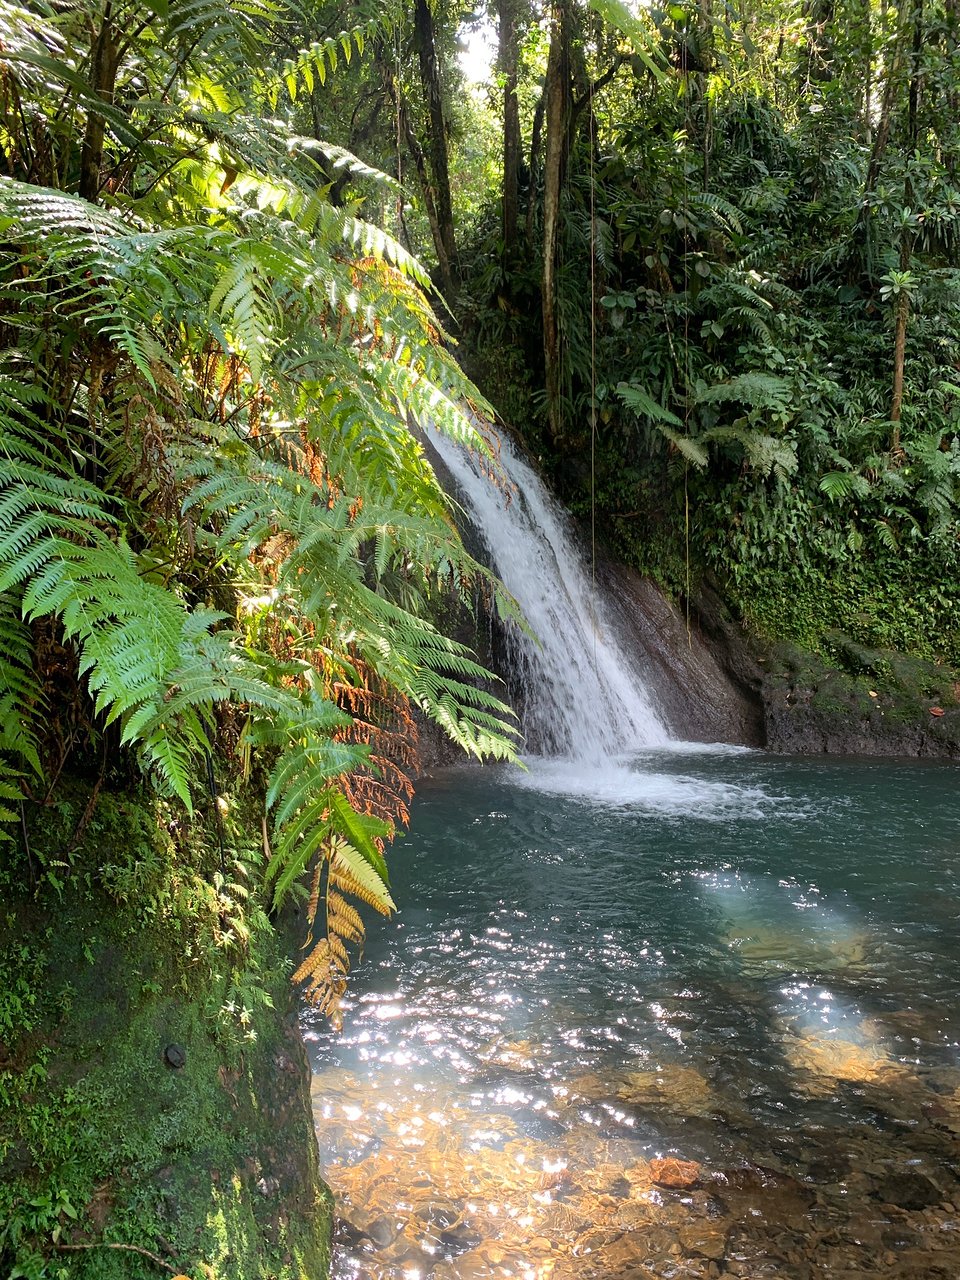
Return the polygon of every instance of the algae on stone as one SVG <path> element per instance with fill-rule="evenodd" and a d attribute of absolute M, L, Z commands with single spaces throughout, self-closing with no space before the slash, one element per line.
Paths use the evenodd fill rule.
<path fill-rule="evenodd" d="M 4 942 L 0 949 L 0 1266 L 38 1280 L 154 1280 L 163 1268 L 143 1253 L 103 1245 L 135 1246 L 195 1280 L 320 1280 L 328 1269 L 331 1205 L 319 1173 L 306 1089 L 308 1069 L 298 1027 L 286 953 L 293 946 L 267 918 L 243 869 L 256 845 L 245 846 L 242 819 L 228 825 L 224 855 L 201 829 L 168 831 L 153 799 L 138 794 L 103 795 L 78 850 L 65 854 L 83 793 L 67 791 L 61 804 L 41 814 L 29 833 L 37 886 L 8 874 L 0 884 Z"/>

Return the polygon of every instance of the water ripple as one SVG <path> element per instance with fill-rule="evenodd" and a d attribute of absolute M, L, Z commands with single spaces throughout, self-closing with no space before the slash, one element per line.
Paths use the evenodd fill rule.
<path fill-rule="evenodd" d="M 572 786 L 568 766 L 441 776 L 417 798 L 412 833 L 391 860 L 398 920 L 372 924 L 366 959 L 354 977 L 345 1033 L 337 1040 L 307 1017 L 319 1140 L 345 1223 L 337 1254 L 337 1280 L 472 1280 L 711 1276 L 711 1264 L 742 1275 L 805 1279 L 878 1273 L 907 1280 L 960 1271 L 960 813 L 945 802 L 955 771 L 898 765 L 774 761 L 760 754 L 677 753 L 624 762 Z"/>

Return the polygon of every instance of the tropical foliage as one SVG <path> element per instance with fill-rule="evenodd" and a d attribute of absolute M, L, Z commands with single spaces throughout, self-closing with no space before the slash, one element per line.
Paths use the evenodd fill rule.
<path fill-rule="evenodd" d="M 756 0 L 734 13 L 708 3 L 655 6 L 637 16 L 613 0 L 556 0 L 551 6 L 518 6 L 528 37 L 520 63 L 521 209 L 510 241 L 497 204 L 487 209 L 487 240 L 464 252 L 465 294 L 475 305 L 472 340 L 498 391 L 498 407 L 521 424 L 568 500 L 583 513 L 595 503 L 598 526 L 619 551 L 683 592 L 703 572 L 712 574 L 744 615 L 770 637 L 785 632 L 819 645 L 829 627 L 844 627 L 865 642 L 960 658 L 960 439 L 957 415 L 960 354 L 960 262 L 957 255 L 960 33 L 952 4 L 772 5 Z M 797 612 L 781 607 L 799 595 L 820 624 L 797 628 Z"/>
<path fill-rule="evenodd" d="M 0 199 L 0 678 L 3 819 L 19 823 L 28 804 L 49 802 L 58 776 L 103 745 L 105 762 L 131 756 L 157 789 L 185 806 L 216 805 L 215 763 L 226 752 L 265 779 L 267 878 L 276 904 L 310 870 L 313 948 L 300 974 L 335 1022 L 348 966 L 346 943 L 360 943 L 363 924 L 345 894 L 387 913 L 392 907 L 382 849 L 406 816 L 414 710 L 436 721 L 457 745 L 479 757 L 511 754 L 511 716 L 470 654 L 429 622 L 431 597 L 486 576 L 464 550 L 417 433 L 440 430 L 481 451 L 484 401 L 458 370 L 431 302 L 429 279 L 407 249 L 357 213 L 362 195 L 388 181 L 343 150 L 296 131 L 292 103 L 389 28 L 389 16 L 336 31 L 283 57 L 283 43 L 305 18 L 272 4 L 202 0 L 151 8 L 92 0 L 64 7 L 37 3 L 0 6 L 0 91 L 4 105 Z"/>
<path fill-rule="evenodd" d="M 510 719 L 471 656 L 430 624 L 433 597 L 485 577 L 463 549 L 414 430 L 444 430 L 479 450 L 485 403 L 451 359 L 445 323 L 463 330 L 476 368 L 578 509 L 593 505 L 609 542 L 682 592 L 708 571 L 757 629 L 818 644 L 838 625 L 864 641 L 960 655 L 958 543 L 960 292 L 957 257 L 958 19 L 951 5 L 774 6 L 755 0 L 735 15 L 686 2 L 636 13 L 616 0 L 499 0 L 485 11 L 499 44 L 484 104 L 463 93 L 456 39 L 484 16 L 452 0 L 391 9 L 319 3 L 309 11 L 209 0 L 145 10 L 126 3 L 46 4 L 2 8 L 3 103 L 0 570 L 4 818 L 14 825 L 86 745 L 122 748 L 158 786 L 189 807 L 216 790 L 212 760 L 226 748 L 265 779 L 270 882 L 278 899 L 307 875 L 317 943 L 300 973 L 334 1014 L 343 985 L 345 944 L 361 936 L 341 892 L 390 910 L 382 847 L 406 812 L 414 706 L 475 755 L 510 753 Z M 416 254 L 434 258 L 443 306 Z M 477 151 L 497 121 L 499 155 Z"/>

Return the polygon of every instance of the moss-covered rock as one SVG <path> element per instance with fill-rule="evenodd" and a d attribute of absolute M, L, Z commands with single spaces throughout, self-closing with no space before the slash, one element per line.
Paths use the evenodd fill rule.
<path fill-rule="evenodd" d="M 83 809 L 82 788 L 65 788 L 57 805 L 31 814 L 29 858 L 22 844 L 0 879 L 0 1239 L 0 1271 L 32 1280 L 47 1276 L 84 1280 L 128 1280 L 180 1273 L 201 1280 L 320 1280 L 328 1271 L 331 1213 L 329 1195 L 319 1178 L 308 1096 L 308 1071 L 289 982 L 289 944 L 259 906 L 251 862 L 257 845 L 243 840 L 243 816 L 227 817 L 223 852 L 198 829 L 168 828 L 154 801 L 142 796 L 102 795 L 77 849 L 69 847 Z"/>
<path fill-rule="evenodd" d="M 833 631 L 828 634 L 830 657 L 786 643 L 774 646 L 762 660 L 766 672 L 761 689 L 768 746 L 770 750 L 804 754 L 813 753 L 922 756 L 960 756 L 960 686 L 954 669 L 929 659 L 895 651 L 868 648 L 842 632 Z"/>

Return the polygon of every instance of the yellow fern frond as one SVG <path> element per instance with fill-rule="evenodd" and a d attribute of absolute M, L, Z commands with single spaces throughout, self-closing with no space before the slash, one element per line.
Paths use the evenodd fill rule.
<path fill-rule="evenodd" d="M 331 954 L 334 959 L 339 960 L 344 972 L 349 968 L 349 955 L 342 939 L 335 933 L 330 933 L 327 939 Z"/>
<path fill-rule="evenodd" d="M 330 968 L 330 948 L 326 939 L 322 939 L 313 948 L 301 964 L 293 974 L 293 981 L 315 983 L 318 978 L 323 981 Z"/>
<path fill-rule="evenodd" d="M 372 907 L 383 915 L 390 915 L 393 905 L 388 906 L 384 903 L 383 899 L 353 876 L 348 866 L 338 855 L 331 859 L 330 872 L 330 883 L 335 886 L 343 893 L 348 893 Z"/>
<path fill-rule="evenodd" d="M 327 908 L 328 928 L 350 941 L 358 943 L 362 942 L 365 932 L 362 919 L 354 907 L 346 901 L 340 893 L 331 888 L 328 892 Z"/>

